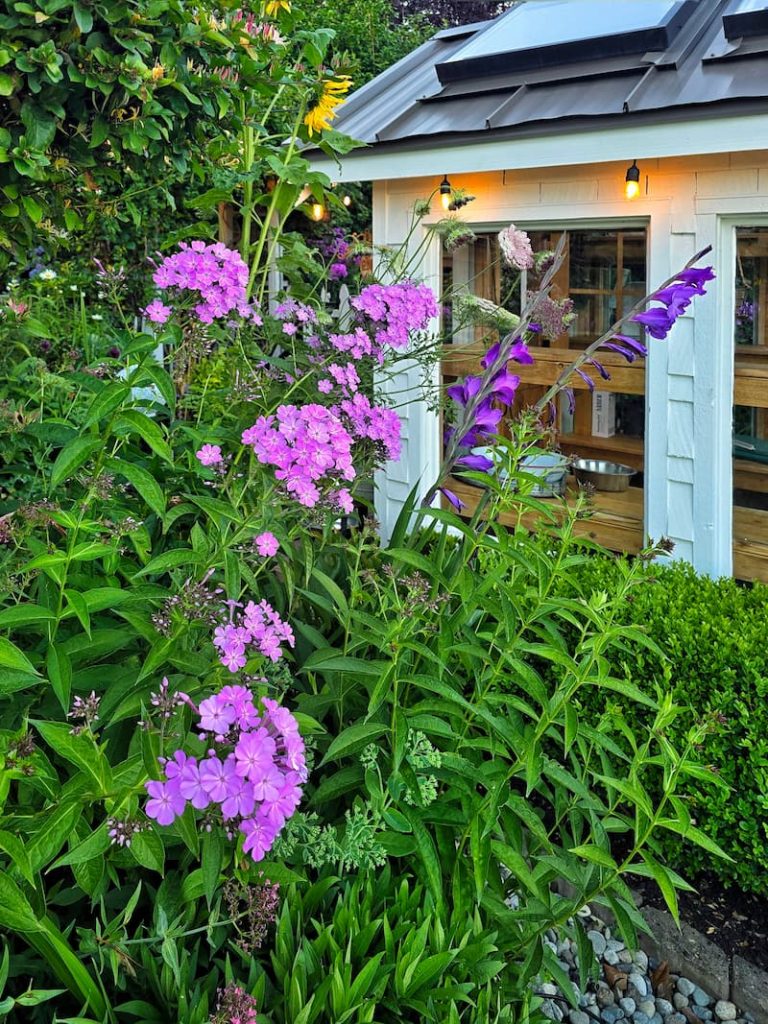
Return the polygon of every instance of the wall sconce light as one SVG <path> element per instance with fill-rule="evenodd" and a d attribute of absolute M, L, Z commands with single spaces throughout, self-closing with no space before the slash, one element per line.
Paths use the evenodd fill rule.
<path fill-rule="evenodd" d="M 446 175 L 440 184 L 439 189 L 440 199 L 443 210 L 448 211 L 450 207 L 452 199 L 452 187 Z"/>
<path fill-rule="evenodd" d="M 636 198 L 640 192 L 640 170 L 635 159 L 632 165 L 628 168 L 625 177 L 625 197 L 630 200 Z"/>
<path fill-rule="evenodd" d="M 312 219 L 318 222 L 324 219 L 325 214 L 325 210 L 324 205 L 316 201 L 312 206 Z"/>

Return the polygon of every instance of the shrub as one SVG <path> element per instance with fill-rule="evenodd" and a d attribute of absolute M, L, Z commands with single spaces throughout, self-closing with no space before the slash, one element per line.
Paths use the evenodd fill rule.
<path fill-rule="evenodd" d="M 611 660 L 617 673 L 647 693 L 670 692 L 683 711 L 667 733 L 675 743 L 693 723 L 700 723 L 707 728 L 700 755 L 716 769 L 728 788 L 714 790 L 689 776 L 682 789 L 697 824 L 734 859 L 727 860 L 675 840 L 666 842 L 664 848 L 669 862 L 687 870 L 711 870 L 725 881 L 735 881 L 746 890 L 768 894 L 768 805 L 765 794 L 768 789 L 768 652 L 765 641 L 765 624 L 768 619 L 768 587 L 760 583 L 745 587 L 731 578 L 713 579 L 698 575 L 688 563 L 650 564 L 642 572 L 649 585 L 637 589 L 621 611 L 621 621 L 641 626 L 661 650 L 645 649 Z M 578 579 L 578 592 L 586 598 L 597 592 L 612 592 L 625 569 L 626 561 L 599 554 L 586 563 Z"/>

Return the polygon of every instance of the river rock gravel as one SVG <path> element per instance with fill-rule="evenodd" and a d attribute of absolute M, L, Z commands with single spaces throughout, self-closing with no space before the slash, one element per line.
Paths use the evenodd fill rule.
<path fill-rule="evenodd" d="M 594 956 L 590 978 L 583 990 L 579 987 L 579 954 L 576 942 L 551 932 L 546 935 L 546 942 L 557 956 L 560 966 L 570 978 L 578 1007 L 574 1008 L 559 988 L 550 982 L 536 985 L 536 992 L 542 998 L 541 1013 L 558 1024 L 691 1024 L 754 1024 L 753 1015 L 741 1012 L 732 1002 L 715 999 L 702 988 L 683 976 L 672 974 L 665 966 L 643 952 L 629 950 L 618 935 L 587 907 L 578 912 L 581 925 L 585 928 Z"/>

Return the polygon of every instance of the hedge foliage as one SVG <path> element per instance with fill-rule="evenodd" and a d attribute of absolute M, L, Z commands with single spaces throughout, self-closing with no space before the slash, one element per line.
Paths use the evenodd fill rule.
<path fill-rule="evenodd" d="M 631 659 L 614 665 L 614 672 L 652 694 L 657 686 L 670 691 L 685 710 L 669 728 L 673 744 L 695 720 L 709 719 L 710 730 L 701 753 L 704 760 L 717 768 L 730 790 L 712 788 L 688 778 L 684 785 L 694 817 L 701 828 L 734 859 L 731 863 L 675 840 L 667 840 L 668 863 L 686 870 L 713 870 L 724 882 L 736 882 L 745 890 L 768 894 L 768 646 L 765 639 L 768 620 L 768 585 L 745 586 L 728 577 L 716 580 L 700 576 L 686 563 L 672 563 L 666 566 L 650 565 L 644 571 L 653 585 L 634 589 L 624 611 L 625 622 L 643 626 L 665 653 L 665 659 L 646 649 L 634 651 Z M 579 588 L 585 597 L 597 591 L 612 591 L 621 575 L 623 560 L 601 555 L 592 559 L 581 573 Z M 634 715 L 643 712 L 633 701 Z"/>

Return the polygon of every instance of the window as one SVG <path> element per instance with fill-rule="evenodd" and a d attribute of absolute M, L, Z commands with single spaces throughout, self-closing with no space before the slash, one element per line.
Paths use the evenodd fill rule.
<path fill-rule="evenodd" d="M 567 332 L 555 338 L 542 337 L 538 348 L 553 350 L 539 353 L 536 358 L 550 366 L 570 358 L 563 350 L 583 348 L 608 329 L 615 320 L 629 310 L 646 293 L 646 232 L 644 228 L 598 228 L 567 231 L 567 253 L 552 295 L 572 298 L 575 317 Z M 606 358 L 614 378 L 607 384 L 601 381 L 599 389 L 614 393 L 611 403 L 614 412 L 606 428 L 610 435 L 597 437 L 592 434 L 593 396 L 586 390 L 578 389 L 574 415 L 569 413 L 567 400 L 561 398 L 559 415 L 562 444 L 582 449 L 601 449 L 604 458 L 608 449 L 621 454 L 623 460 L 641 472 L 643 465 L 642 441 L 644 432 L 644 373 L 638 363 L 628 368 L 621 359 Z M 481 233 L 473 244 L 445 258 L 444 283 L 458 291 L 467 290 L 519 314 L 522 293 L 536 288 L 537 280 L 533 273 L 520 275 L 501 264 L 496 233 Z M 558 230 L 528 231 L 535 252 L 554 248 L 562 232 Z M 492 337 L 486 328 L 462 328 L 453 333 L 454 343 L 467 344 Z M 524 386 L 521 404 L 531 404 L 544 389 L 533 384 Z M 627 326 L 625 332 L 641 338 L 640 324 Z M 631 389 L 623 392 L 621 383 L 630 381 Z M 452 326 L 446 318 L 446 334 L 450 334 Z"/>
<path fill-rule="evenodd" d="M 533 405 L 573 358 L 576 351 L 594 341 L 646 294 L 647 267 L 645 227 L 629 226 L 581 228 L 566 231 L 566 256 L 556 278 L 551 297 L 572 299 L 574 316 L 568 328 L 559 332 L 551 325 L 531 347 L 535 364 L 514 368 L 522 379 L 512 416 L 523 407 Z M 593 393 L 579 377 L 572 378 L 576 404 L 572 411 L 567 396 L 560 395 L 555 424 L 559 446 L 566 454 L 621 463 L 636 470 L 629 491 L 621 494 L 597 493 L 595 500 L 614 521 L 609 531 L 594 533 L 602 542 L 619 550 L 639 550 L 643 536 L 643 484 L 645 413 L 645 368 L 643 359 L 628 365 L 620 354 L 601 353 L 600 358 L 612 376 L 606 383 L 593 371 L 597 386 Z M 477 371 L 479 358 L 498 335 L 490 328 L 467 324 L 450 304 L 450 293 L 468 292 L 518 314 L 527 291 L 535 290 L 537 282 L 534 272 L 520 274 L 502 265 L 496 231 L 479 232 L 475 242 L 444 257 L 443 279 L 446 286 L 444 331 L 453 345 L 442 362 L 445 381 Z M 561 229 L 528 230 L 534 251 L 554 249 L 563 233 Z M 639 338 L 643 328 L 633 323 L 624 330 Z"/>
<path fill-rule="evenodd" d="M 768 579 L 768 227 L 741 227 L 736 230 L 735 303 L 733 314 L 734 348 L 733 474 L 734 532 L 734 573 L 739 577 Z"/>

